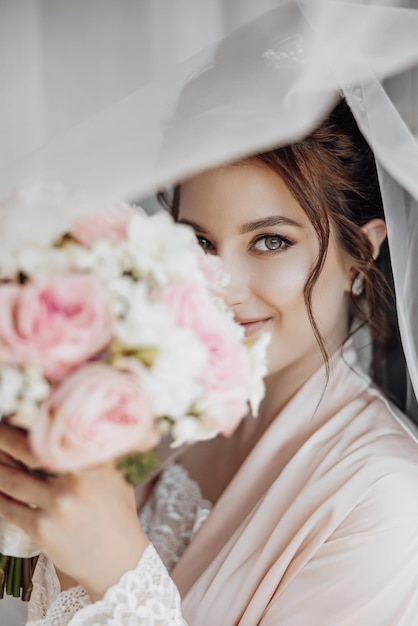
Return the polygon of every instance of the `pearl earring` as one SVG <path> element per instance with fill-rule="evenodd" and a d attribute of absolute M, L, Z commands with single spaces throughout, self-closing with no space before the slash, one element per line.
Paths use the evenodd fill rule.
<path fill-rule="evenodd" d="M 354 279 L 352 283 L 351 290 L 351 292 L 354 297 L 358 297 L 363 293 L 364 287 L 364 282 L 363 278 L 359 275 L 357 275 Z"/>

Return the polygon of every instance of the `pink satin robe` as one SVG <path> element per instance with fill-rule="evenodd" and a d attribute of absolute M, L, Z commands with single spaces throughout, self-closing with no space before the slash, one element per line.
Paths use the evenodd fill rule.
<path fill-rule="evenodd" d="M 172 573 L 183 597 L 183 616 L 189 626 L 409 626 L 418 625 L 418 446 L 415 437 L 407 431 L 405 418 L 372 386 L 356 364 L 354 348 L 349 343 L 342 357 L 334 356 L 330 379 L 323 395 L 325 380 L 324 369 L 319 370 L 290 401 L 268 428 L 216 504 L 208 520 L 190 545 Z"/>

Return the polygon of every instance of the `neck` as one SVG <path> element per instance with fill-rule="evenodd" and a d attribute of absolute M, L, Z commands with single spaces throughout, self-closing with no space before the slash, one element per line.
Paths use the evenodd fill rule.
<path fill-rule="evenodd" d="M 262 434 L 270 424 L 299 390 L 317 370 L 324 366 L 324 360 L 322 355 L 319 350 L 315 347 L 309 355 L 305 355 L 284 369 L 269 376 L 265 379 L 265 396 L 260 408 L 258 423 Z"/>

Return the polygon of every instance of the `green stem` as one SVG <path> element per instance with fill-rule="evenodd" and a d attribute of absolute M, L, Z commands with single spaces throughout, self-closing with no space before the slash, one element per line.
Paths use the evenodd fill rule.
<path fill-rule="evenodd" d="M 32 578 L 34 573 L 39 557 L 39 555 L 35 555 L 37 556 L 31 557 L 30 562 L 31 560 L 31 576 Z"/>
<path fill-rule="evenodd" d="M 22 600 L 26 602 L 30 600 L 31 595 L 33 587 L 32 578 L 32 558 L 24 558 L 22 565 Z"/>
<path fill-rule="evenodd" d="M 10 557 L 9 561 L 9 565 L 6 580 L 6 594 L 9 595 L 13 595 L 13 589 L 14 571 L 15 559 L 14 557 Z"/>
<path fill-rule="evenodd" d="M 9 560 L 9 556 L 1 554 L 0 555 L 0 599 L 3 599 L 4 595 L 4 591 L 6 580 L 8 568 Z"/>
<path fill-rule="evenodd" d="M 15 561 L 14 569 L 13 584 L 13 596 L 20 599 L 21 591 L 20 593 L 21 588 L 22 566 L 22 557 L 13 557 Z"/>

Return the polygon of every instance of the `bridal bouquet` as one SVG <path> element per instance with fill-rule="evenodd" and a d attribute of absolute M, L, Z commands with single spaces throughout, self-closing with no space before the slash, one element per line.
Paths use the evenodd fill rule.
<path fill-rule="evenodd" d="M 0 231 L 4 241 L 0 253 L 0 408 L 3 420 L 28 430 L 30 443 L 40 462 L 40 468 L 50 473 L 71 472 L 115 459 L 130 482 L 141 482 L 156 462 L 154 450 L 163 436 L 170 435 L 175 446 L 209 438 L 219 434 L 230 435 L 250 408 L 255 415 L 264 390 L 266 336 L 251 344 L 245 342 L 242 328 L 235 323 L 222 298 L 225 278 L 219 258 L 204 254 L 190 228 L 174 223 L 165 211 L 149 216 L 139 208 L 119 201 L 112 202 L 86 192 L 69 192 L 59 185 L 41 185 L 24 188 L 0 208 Z M 0 521 L 0 590 L 28 600 L 31 589 L 31 575 L 39 550 L 20 529 Z"/>

